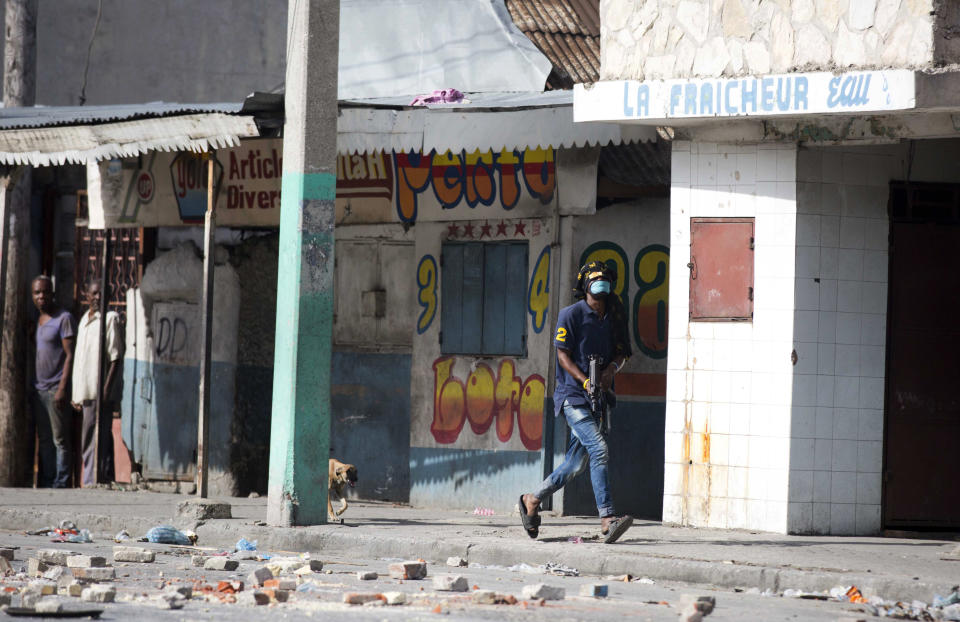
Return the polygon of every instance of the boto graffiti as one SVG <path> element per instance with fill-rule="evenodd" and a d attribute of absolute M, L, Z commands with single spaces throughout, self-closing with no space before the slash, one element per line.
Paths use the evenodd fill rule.
<path fill-rule="evenodd" d="M 618 277 L 613 286 L 614 293 L 621 299 L 625 308 L 633 311 L 628 316 L 635 345 L 644 354 L 654 359 L 666 359 L 667 352 L 668 284 L 669 250 L 665 245 L 653 244 L 642 248 L 635 257 L 632 268 L 632 277 L 638 290 L 633 296 L 631 307 L 629 265 L 627 254 L 617 243 L 602 241 L 593 244 L 584 250 L 580 261 L 581 265 L 598 259 L 616 268 Z"/>
<path fill-rule="evenodd" d="M 509 442 L 516 428 L 523 446 L 529 450 L 538 450 L 542 447 L 543 427 L 543 406 L 545 394 L 545 380 L 538 374 L 529 375 L 525 380 L 516 375 L 514 360 L 501 359 L 497 372 L 484 363 L 477 363 L 464 380 L 455 375 L 453 370 L 457 361 L 456 357 L 441 357 L 434 361 L 434 414 L 430 429 L 436 443 L 449 444 L 455 443 L 467 421 L 474 435 L 483 435 L 493 426 L 499 442 Z"/>
<path fill-rule="evenodd" d="M 548 203 L 553 199 L 556 182 L 553 149 L 530 149 L 523 151 L 505 149 L 498 153 L 477 151 L 471 154 L 464 152 L 438 154 L 434 149 L 428 154 L 416 153 L 394 153 L 397 189 L 395 198 L 397 214 L 402 222 L 416 222 L 419 196 L 430 189 L 443 209 L 452 209 L 464 203 L 471 208 L 481 205 L 490 206 L 498 202 L 503 209 L 509 210 L 516 206 L 523 192 L 543 203 Z"/>

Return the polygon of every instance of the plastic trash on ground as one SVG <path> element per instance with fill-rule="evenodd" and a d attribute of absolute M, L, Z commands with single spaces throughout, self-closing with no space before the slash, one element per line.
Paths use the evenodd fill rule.
<path fill-rule="evenodd" d="M 258 540 L 250 541 L 245 538 L 241 537 L 236 544 L 235 551 L 257 551 Z"/>
<path fill-rule="evenodd" d="M 130 534 L 126 530 L 122 530 L 116 534 L 114 538 L 114 542 L 122 542 L 131 538 Z"/>
<path fill-rule="evenodd" d="M 939 595 L 935 595 L 932 604 L 935 607 L 946 607 L 960 602 L 960 588 L 954 587 L 952 593 L 947 596 L 943 597 Z"/>
<path fill-rule="evenodd" d="M 93 541 L 92 537 L 88 529 L 82 529 L 77 533 L 66 536 L 66 541 L 70 543 L 92 543 Z"/>
<path fill-rule="evenodd" d="M 193 544 L 188 535 L 172 526 L 166 525 L 162 525 L 151 528 L 146 534 L 146 538 L 148 542 L 164 544 L 189 545 Z"/>

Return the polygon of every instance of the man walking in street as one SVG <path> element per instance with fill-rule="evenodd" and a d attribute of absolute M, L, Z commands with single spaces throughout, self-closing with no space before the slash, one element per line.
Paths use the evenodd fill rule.
<path fill-rule="evenodd" d="M 99 281 L 87 283 L 85 294 L 88 310 L 82 315 L 78 324 L 76 355 L 73 370 L 73 383 L 72 398 L 73 406 L 83 414 L 82 435 L 82 483 L 84 487 L 91 487 L 98 483 L 109 483 L 114 479 L 112 415 L 116 401 L 117 376 L 121 357 L 120 316 L 114 311 L 107 311 L 103 344 L 104 356 L 100 357 L 100 317 L 101 285 Z M 97 413 L 97 385 L 101 378 L 100 365 L 104 365 L 99 413 Z M 97 476 L 95 481 L 94 474 L 95 459 Z M 95 434 L 99 420 L 99 434 Z"/>
<path fill-rule="evenodd" d="M 555 416 L 562 411 L 571 433 L 564 462 L 540 484 L 536 492 L 521 495 L 519 505 L 522 523 L 528 535 L 535 539 L 539 533 L 540 517 L 538 513 L 540 502 L 564 486 L 589 464 L 591 479 L 605 543 L 613 543 L 629 528 L 633 520 L 631 516 L 617 516 L 610 491 L 605 421 L 615 403 L 613 388 L 614 376 L 623 366 L 631 353 L 627 332 L 626 317 L 621 303 L 611 292 L 617 274 L 602 262 L 596 261 L 584 265 L 578 274 L 575 296 L 579 301 L 560 310 L 554 342 L 557 349 L 556 379 L 554 396 Z M 597 393 L 591 383 L 589 374 L 591 356 L 598 361 Z"/>
<path fill-rule="evenodd" d="M 50 277 L 41 274 L 31 282 L 32 299 L 39 312 L 35 334 L 36 351 L 34 389 L 32 396 L 33 411 L 36 423 L 39 446 L 40 469 L 38 484 L 42 487 L 64 488 L 70 486 L 73 462 L 72 437 L 72 412 L 69 401 L 69 395 L 74 346 L 75 327 L 71 314 L 57 305 L 54 299 L 53 284 Z"/>

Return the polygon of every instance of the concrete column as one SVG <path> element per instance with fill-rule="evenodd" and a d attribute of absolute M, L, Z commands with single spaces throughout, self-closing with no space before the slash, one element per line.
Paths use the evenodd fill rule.
<path fill-rule="evenodd" d="M 339 0 L 290 0 L 288 7 L 288 28 L 284 139 L 276 333 L 268 499 L 268 523 L 281 526 L 319 524 L 326 522 L 327 477 L 330 427 L 330 366 L 333 302 L 335 169 L 337 126 L 337 80 L 339 20 Z"/>

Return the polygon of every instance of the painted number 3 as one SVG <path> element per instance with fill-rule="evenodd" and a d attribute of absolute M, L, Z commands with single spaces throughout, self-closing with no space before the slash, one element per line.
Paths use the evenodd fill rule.
<path fill-rule="evenodd" d="M 418 297 L 418 304 L 425 309 L 420 314 L 417 324 L 418 335 L 424 333 L 429 327 L 434 319 L 437 307 L 437 300 L 436 291 L 438 270 L 435 259 L 430 255 L 424 255 L 419 264 L 417 270 L 417 282 L 419 290 Z"/>

